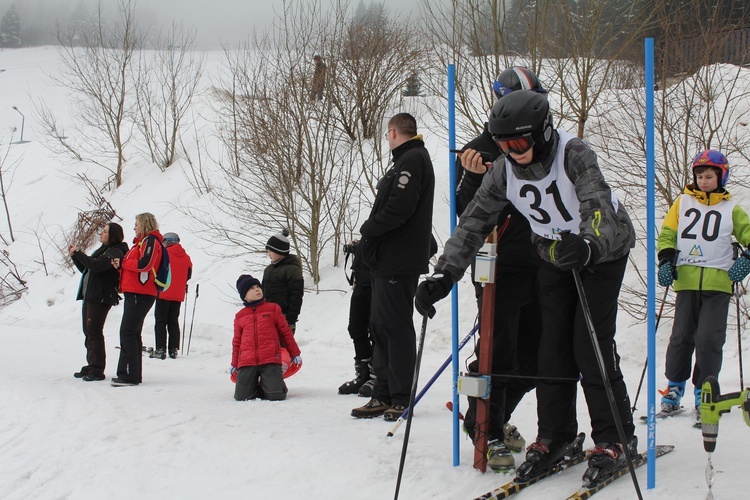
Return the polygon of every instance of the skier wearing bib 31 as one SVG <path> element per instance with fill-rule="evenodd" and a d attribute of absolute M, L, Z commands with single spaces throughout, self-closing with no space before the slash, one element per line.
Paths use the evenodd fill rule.
<path fill-rule="evenodd" d="M 495 279 L 494 328 L 492 346 L 492 381 L 489 407 L 487 465 L 495 471 L 506 471 L 515 467 L 515 461 L 511 451 L 521 451 L 525 446 L 525 441 L 516 426 L 510 423 L 512 413 L 523 397 L 535 387 L 538 347 L 541 331 L 540 310 L 536 276 L 541 260 L 532 243 L 529 223 L 511 204 L 500 213 L 496 223 L 498 228 L 496 274 Z M 464 146 L 462 150 L 472 149 L 485 152 L 489 161 L 477 171 L 464 168 L 459 154 L 456 161 L 458 184 L 456 195 L 458 217 L 473 198 L 490 169 L 491 162 L 504 155 L 485 123 L 482 133 Z M 542 94 L 547 93 L 534 73 L 526 67 L 514 66 L 501 71 L 492 85 L 493 98 L 500 99 L 514 91 L 530 89 Z M 470 396 L 463 426 L 473 442 L 476 438 L 477 398 Z M 475 346 L 475 359 L 467 366 L 470 372 L 479 373 L 480 339 Z M 481 317 L 483 285 L 473 282 Z"/>
<path fill-rule="evenodd" d="M 547 96 L 530 90 L 520 90 L 508 94 L 493 105 L 489 120 L 489 130 L 506 156 L 497 162 L 464 212 L 435 269 L 436 273 L 420 285 L 417 304 L 433 303 L 447 295 L 453 282 L 459 279 L 492 229 L 498 214 L 511 203 L 530 223 L 533 238 L 542 259 L 538 273 L 543 325 L 539 351 L 537 392 L 538 432 L 536 441 L 527 448 L 526 461 L 517 469 L 517 478 L 531 479 L 576 451 L 571 446 L 577 435 L 575 404 L 579 374 L 589 410 L 595 446 L 583 479 L 588 484 L 598 483 L 626 464 L 625 455 L 577 292 L 573 271 L 580 273 L 607 373 L 630 453 L 635 453 L 634 428 L 627 391 L 620 368 L 615 339 L 617 302 L 630 248 L 634 247 L 635 237 L 630 217 L 605 182 L 593 151 L 580 139 L 564 131 L 554 129 Z M 476 150 L 462 153 L 462 164 L 477 167 L 484 161 Z"/>
<path fill-rule="evenodd" d="M 734 202 L 725 187 L 729 174 L 728 159 L 720 151 L 708 150 L 698 154 L 692 164 L 694 183 L 687 186 L 668 211 L 658 238 L 659 282 L 662 286 L 674 285 L 676 300 L 673 327 L 666 354 L 665 373 L 668 383 L 661 402 L 662 413 L 669 414 L 679 409 L 687 380 L 690 376 L 692 355 L 695 350 L 695 364 L 692 375 L 696 411 L 699 415 L 701 388 L 706 376 L 718 377 L 722 362 L 722 351 L 726 335 L 727 318 L 733 283 L 741 281 L 750 273 L 750 255 L 745 251 L 733 263 L 732 237 L 747 247 L 750 242 L 750 221 L 746 212 Z"/>

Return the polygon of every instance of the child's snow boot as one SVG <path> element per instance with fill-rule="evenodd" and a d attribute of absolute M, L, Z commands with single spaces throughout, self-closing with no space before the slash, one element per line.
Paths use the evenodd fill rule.
<path fill-rule="evenodd" d="M 669 381 L 667 389 L 664 391 L 658 391 L 662 394 L 661 407 L 661 411 L 668 413 L 675 411 L 681 408 L 680 402 L 685 390 L 685 381 L 679 382 L 675 382 Z"/>
<path fill-rule="evenodd" d="M 702 389 L 699 387 L 695 387 L 694 390 L 694 394 L 695 408 L 698 413 L 700 413 L 701 399 Z"/>

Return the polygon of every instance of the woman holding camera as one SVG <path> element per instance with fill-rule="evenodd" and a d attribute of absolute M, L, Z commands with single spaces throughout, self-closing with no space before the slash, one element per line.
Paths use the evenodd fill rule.
<path fill-rule="evenodd" d="M 69 254 L 73 263 L 82 274 L 77 300 L 83 300 L 82 311 L 83 330 L 85 337 L 86 357 L 87 365 L 83 366 L 80 371 L 74 373 L 74 377 L 81 378 L 85 381 L 99 381 L 105 379 L 104 371 L 106 362 L 105 339 L 103 330 L 108 312 L 112 306 L 118 304 L 119 273 L 111 264 L 112 259 L 122 258 L 128 250 L 128 245 L 123 242 L 124 236 L 123 228 L 119 224 L 112 222 L 104 226 L 100 232 L 99 239 L 101 246 L 89 256 L 74 246 L 69 246 Z"/>

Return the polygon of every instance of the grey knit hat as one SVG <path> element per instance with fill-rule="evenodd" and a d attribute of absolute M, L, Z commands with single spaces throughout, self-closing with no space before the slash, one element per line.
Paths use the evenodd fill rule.
<path fill-rule="evenodd" d="M 280 234 L 278 233 L 272 236 L 268 241 L 266 245 L 266 249 L 274 252 L 281 255 L 288 255 L 290 252 L 290 244 L 287 236 L 289 236 L 289 232 L 285 227 Z"/>

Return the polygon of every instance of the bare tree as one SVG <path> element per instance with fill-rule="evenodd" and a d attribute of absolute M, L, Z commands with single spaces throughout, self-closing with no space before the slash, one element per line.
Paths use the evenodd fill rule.
<path fill-rule="evenodd" d="M 329 33 L 322 40 L 325 53 L 329 55 L 329 66 L 325 92 L 325 99 L 338 128 L 348 137 L 357 153 L 353 159 L 359 166 L 367 188 L 374 193 L 376 181 L 384 172 L 382 158 L 387 152 L 382 150 L 381 135 L 387 112 L 392 111 L 395 101 L 411 75 L 423 71 L 426 67 L 426 49 L 414 31 L 410 19 L 394 19 L 381 4 L 375 4 L 368 9 L 361 9 L 358 14 L 350 19 L 347 4 L 339 4 L 334 18 L 328 28 Z"/>
<path fill-rule="evenodd" d="M 603 93 L 618 87 L 631 87 L 641 75 L 640 71 L 625 62 L 632 57 L 635 43 L 642 40 L 645 27 L 643 16 L 637 16 L 638 2 L 617 3 L 610 0 L 589 0 L 585 2 L 545 0 L 551 12 L 550 19 L 554 19 L 553 33 L 546 36 L 545 53 L 552 57 L 548 59 L 557 77 L 561 101 L 560 110 L 562 117 L 575 123 L 578 137 L 584 138 L 586 125 L 597 102 Z"/>
<path fill-rule="evenodd" d="M 141 60 L 142 66 L 139 72 L 141 76 L 136 82 L 136 90 L 138 126 L 145 139 L 146 145 L 152 162 L 156 163 L 162 171 L 172 165 L 176 158 L 177 148 L 183 122 L 186 117 L 200 81 L 204 64 L 204 58 L 194 52 L 195 30 L 186 30 L 180 25 L 173 24 L 169 33 L 158 36 L 157 47 L 150 61 Z"/>
<path fill-rule="evenodd" d="M 697 0 L 689 0 L 680 11 L 664 10 L 657 12 L 656 22 L 663 28 L 659 32 L 669 35 L 660 42 L 660 50 L 669 50 L 668 57 L 657 57 L 659 74 L 677 74 L 669 79 L 663 77 L 655 94 L 655 179 L 657 213 L 663 216 L 687 183 L 693 182 L 691 160 L 701 150 L 718 149 L 728 156 L 732 167 L 731 185 L 750 188 L 750 173 L 738 166 L 749 160 L 750 140 L 745 110 L 750 94 L 750 86 L 743 77 L 746 70 L 738 66 L 711 64 L 711 58 L 724 38 L 712 35 L 725 21 L 720 15 L 698 16 L 702 4 Z M 644 124 L 646 113 L 642 86 L 604 94 L 597 105 L 602 111 L 590 121 L 587 138 L 602 154 L 601 163 L 613 173 L 607 178 L 629 210 L 636 228 L 637 244 L 645 251 L 647 230 L 645 216 L 646 149 Z M 695 61 L 696 53 L 679 61 L 681 50 L 670 50 L 685 35 L 678 27 L 685 25 L 697 26 L 704 35 L 705 48 L 701 52 L 702 61 Z M 647 277 L 642 265 L 634 261 L 632 267 L 642 286 L 625 292 L 632 297 L 628 311 L 635 317 L 645 318 L 644 293 Z M 681 71 L 696 68 L 691 74 Z"/>
<path fill-rule="evenodd" d="M 10 254 L 6 249 L 0 250 L 0 307 L 20 299 L 24 292 L 28 289 L 27 284 L 17 266 L 12 260 Z"/>
<path fill-rule="evenodd" d="M 427 0 L 422 0 L 424 35 L 434 53 L 428 60 L 431 64 L 428 72 L 421 79 L 428 95 L 434 95 L 436 99 L 428 108 L 436 123 L 443 124 L 447 122 L 446 99 L 446 68 L 451 63 L 455 66 L 456 118 L 456 131 L 459 142 L 469 140 L 482 131 L 488 112 L 495 100 L 490 87 L 500 71 L 514 65 L 526 66 L 539 76 L 542 85 L 546 88 L 556 87 L 558 76 L 541 62 L 550 29 L 549 13 L 550 7 L 546 1 L 512 2 L 505 0 L 452 0 L 449 5 L 435 6 Z"/>
<path fill-rule="evenodd" d="M 210 208 L 202 212 L 187 208 L 208 231 L 238 249 L 253 251 L 262 249 L 269 232 L 289 227 L 291 242 L 316 284 L 320 278 L 320 257 L 327 246 L 334 245 L 334 264 L 338 261 L 341 243 L 355 233 L 360 212 L 368 206 L 365 202 L 386 165 L 388 156 L 382 150 L 383 118 L 396 104 L 410 72 L 407 64 L 417 64 L 418 45 L 405 36 L 408 26 L 377 15 L 374 24 L 352 23 L 348 3 L 338 3 L 324 14 L 320 1 L 286 4 L 269 32 L 254 36 L 241 51 L 226 51 L 228 72 L 219 86 L 216 114 L 222 118 L 220 132 L 227 155 L 219 164 L 224 181 L 214 179 Z M 322 100 L 311 99 L 313 54 L 321 54 L 329 64 Z M 367 50 L 357 45 L 356 33 L 369 39 Z M 262 231 L 247 231 L 247 227 L 258 228 Z"/>
<path fill-rule="evenodd" d="M 425 36 L 435 55 L 429 58 L 432 64 L 423 81 L 428 95 L 439 96 L 438 106 L 431 106 L 430 110 L 435 121 L 442 124 L 446 122 L 446 69 L 449 64 L 455 65 L 456 78 L 455 83 L 457 123 L 457 134 L 465 139 L 476 136 L 482 129 L 493 100 L 491 90 L 492 83 L 499 72 L 521 60 L 510 49 L 506 4 L 503 0 L 452 0 L 449 4 L 437 6 L 427 0 L 422 0 Z M 530 68 L 536 72 L 539 68 Z"/>
<path fill-rule="evenodd" d="M 8 193 L 12 184 L 13 176 L 15 170 L 18 166 L 21 160 L 17 160 L 9 163 L 8 161 L 11 149 L 12 136 L 4 155 L 0 157 L 0 196 L 2 199 L 4 209 L 6 214 L 6 218 L 11 242 L 15 241 L 15 240 L 8 202 Z"/>
<path fill-rule="evenodd" d="M 74 123 L 69 137 L 65 136 L 49 108 L 41 99 L 37 104 L 37 112 L 45 128 L 49 131 L 50 145 L 55 152 L 63 153 L 76 160 L 90 161 L 107 169 L 113 175 L 116 187 L 121 186 L 123 169 L 126 160 L 125 149 L 131 137 L 132 122 L 127 119 L 131 110 L 131 90 L 138 78 L 137 67 L 135 59 L 143 45 L 145 34 L 137 25 L 135 18 L 135 0 L 118 0 L 117 20 L 109 23 L 104 16 L 100 5 L 96 22 L 97 30 L 72 33 L 58 32 L 62 72 L 52 77 L 55 82 L 71 90 L 76 97 L 76 105 L 73 109 Z M 113 161 L 114 166 L 99 162 L 102 156 Z"/>

